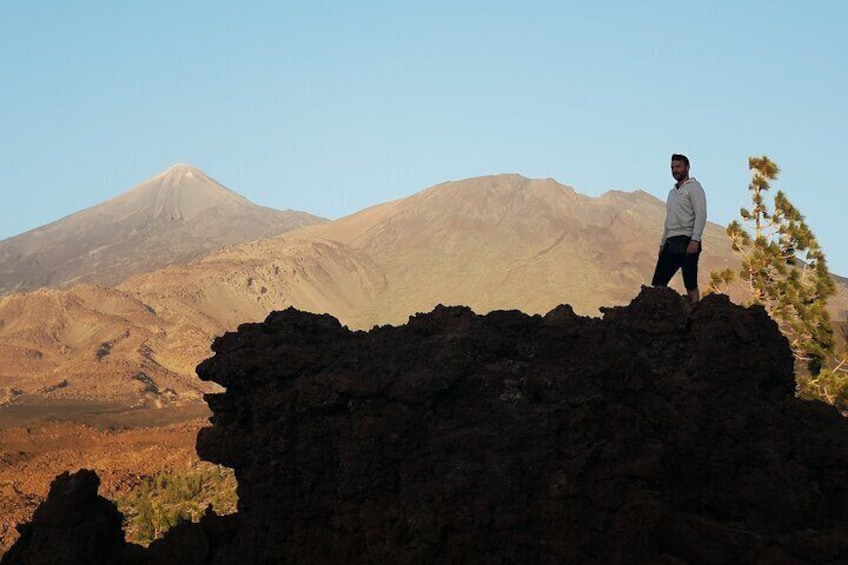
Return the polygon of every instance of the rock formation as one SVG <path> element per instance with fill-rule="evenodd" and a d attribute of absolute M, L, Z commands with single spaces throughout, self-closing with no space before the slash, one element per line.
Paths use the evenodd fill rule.
<path fill-rule="evenodd" d="M 72 564 L 117 562 L 123 553 L 124 537 L 121 527 L 121 515 L 114 504 L 96 495 L 101 481 L 93 471 L 82 470 L 72 476 L 66 472 L 56 478 L 51 485 L 48 497 L 36 510 L 31 523 L 17 527 L 22 537 L 3 558 L 2 563 Z"/>
<path fill-rule="evenodd" d="M 605 309 L 603 318 L 583 318 L 564 305 L 540 317 L 507 310 L 480 316 L 463 307 L 442 308 L 412 317 L 406 325 L 352 333 L 333 318 L 289 310 L 273 313 L 262 323 L 244 325 L 214 342 L 215 355 L 197 367 L 200 377 L 227 387 L 225 393 L 206 395 L 214 416 L 196 443 L 201 458 L 233 467 L 239 482 L 239 512 L 226 518 L 208 514 L 199 525 L 183 524 L 147 549 L 125 546 L 120 563 L 830 563 L 848 555 L 848 424 L 832 407 L 795 399 L 791 355 L 786 342 L 762 308 L 743 308 L 712 295 L 692 310 L 670 289 L 645 289 L 629 306 Z M 36 519 L 9 555 L 41 555 L 66 548 L 42 546 Z M 90 536 L 64 536 L 63 543 L 90 543 Z M 2 563 L 47 563 L 51 560 L 19 559 Z"/>

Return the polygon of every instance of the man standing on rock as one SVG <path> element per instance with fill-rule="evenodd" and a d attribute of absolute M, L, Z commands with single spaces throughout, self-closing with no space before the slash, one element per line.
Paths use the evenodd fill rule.
<path fill-rule="evenodd" d="M 692 305 L 699 301 L 698 279 L 698 263 L 701 250 L 701 238 L 705 227 L 707 215 L 706 199 L 704 189 L 696 179 L 689 177 L 690 162 L 686 156 L 681 154 L 673 154 L 671 158 L 671 173 L 676 182 L 668 195 L 664 230 L 660 244 L 658 258 L 652 282 L 652 286 L 666 286 L 678 269 L 682 269 L 685 288 Z"/>

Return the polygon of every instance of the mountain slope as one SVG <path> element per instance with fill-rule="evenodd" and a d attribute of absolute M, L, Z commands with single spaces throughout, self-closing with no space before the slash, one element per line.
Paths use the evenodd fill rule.
<path fill-rule="evenodd" d="M 561 303 L 568 302 L 580 313 L 596 314 L 601 305 L 626 303 L 642 285 L 651 281 L 666 205 L 644 192 L 627 193 L 612 191 L 593 199 L 551 179 L 529 179 L 516 175 L 496 175 L 437 185 L 412 196 L 377 207 L 319 226 L 310 226 L 293 233 L 292 237 L 316 237 L 343 242 L 368 254 L 387 276 L 387 292 L 376 301 L 365 322 L 388 321 L 401 324 L 410 313 L 429 310 L 438 303 L 469 305 L 478 312 L 517 307 L 527 312 L 544 312 Z M 702 265 L 705 271 L 733 260 L 722 227 L 709 223 L 705 233 Z"/>
<path fill-rule="evenodd" d="M 271 311 L 292 305 L 311 312 L 332 312 L 344 320 L 354 319 L 385 290 L 384 278 L 374 263 L 363 253 L 335 241 L 294 239 L 283 236 L 269 246 L 265 240 L 231 246 L 192 262 L 133 277 L 124 282 L 119 289 L 152 306 L 160 316 L 171 321 L 189 323 L 212 334 L 233 330 L 241 323 L 261 321 Z"/>
<path fill-rule="evenodd" d="M 329 310 L 343 318 L 355 318 L 384 288 L 384 280 L 367 256 L 336 242 L 288 240 L 285 248 L 275 248 L 272 255 L 263 253 L 257 242 L 237 246 L 190 263 L 132 277 L 117 289 L 79 284 L 67 290 L 46 289 L 0 297 L 0 404 L 81 401 L 113 402 L 122 406 L 153 406 L 197 400 L 211 388 L 195 379 L 194 367 L 213 352 L 209 349 L 214 337 L 245 322 L 262 321 L 269 311 L 291 305 L 318 312 Z"/>
<path fill-rule="evenodd" d="M 318 313 L 328 312 L 353 329 L 368 329 L 375 325 L 403 323 L 411 315 L 439 304 L 466 304 L 481 314 L 498 309 L 516 309 L 538 314 L 566 302 L 581 314 L 597 314 L 599 306 L 626 304 L 652 276 L 665 204 L 644 192 L 626 193 L 613 191 L 592 199 L 550 179 L 535 180 L 509 174 L 441 184 L 401 200 L 386 203 L 329 223 L 304 227 L 280 236 L 224 247 L 190 262 L 131 277 L 114 289 L 75 287 L 68 292 L 44 291 L 0 299 L 0 361 L 11 370 L 0 371 L 0 388 L 49 397 L 84 397 L 92 395 L 81 376 L 60 390 L 53 387 L 66 374 L 82 375 L 87 371 L 116 381 L 109 394 L 148 403 L 162 396 L 141 396 L 131 369 L 145 363 L 143 371 L 164 382 L 178 378 L 186 383 L 169 385 L 182 398 L 196 397 L 194 366 L 209 355 L 212 338 L 245 322 L 259 322 L 271 311 L 292 307 Z M 705 232 L 702 283 L 710 269 L 737 264 L 722 227 L 709 223 Z M 94 361 L 103 344 L 117 342 L 108 362 L 125 361 L 114 367 Z M 79 294 L 87 294 L 85 316 L 64 311 L 80 301 Z M 845 306 L 844 294 L 833 303 L 836 310 Z M 20 329 L 28 323 L 30 335 Z"/>
<path fill-rule="evenodd" d="M 186 165 L 177 165 L 115 198 L 52 223 L 0 242 L 0 295 L 45 287 L 66 288 L 73 284 L 87 282 L 108 286 L 117 284 L 132 274 L 151 271 L 175 263 L 185 262 L 213 249 L 234 243 L 276 235 L 301 226 L 326 221 L 306 213 L 275 210 L 256 205 L 218 183 L 196 168 Z"/>
<path fill-rule="evenodd" d="M 209 389 L 197 382 L 187 364 L 174 359 L 162 360 L 162 351 L 176 349 L 193 363 L 207 353 L 209 336 L 195 329 L 180 327 L 159 317 L 151 307 L 118 290 L 88 285 L 78 285 L 69 290 L 42 289 L 34 292 L 0 297 L 0 403 L 25 400 L 30 397 L 46 399 L 83 399 L 134 405 L 144 401 L 199 400 L 202 392 Z"/>

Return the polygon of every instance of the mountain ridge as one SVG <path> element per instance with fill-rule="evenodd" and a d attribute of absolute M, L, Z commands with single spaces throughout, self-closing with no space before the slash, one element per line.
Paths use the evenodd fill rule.
<path fill-rule="evenodd" d="M 110 305 L 111 311 L 93 309 L 86 314 L 87 324 L 101 328 L 99 335 L 80 330 L 72 335 L 46 317 L 32 324 L 54 324 L 32 337 L 19 333 L 11 319 L 26 312 L 14 304 L 25 299 L 40 305 L 48 295 L 0 297 L 0 360 L 4 366 L 29 366 L 29 379 L 19 372 L 0 374 L 0 389 L 12 403 L 34 394 L 57 400 L 91 396 L 84 387 L 86 371 L 114 381 L 112 386 L 100 386 L 113 398 L 127 398 L 144 403 L 188 401 L 202 391 L 193 374 L 194 366 L 209 354 L 211 339 L 244 323 L 261 321 L 270 311 L 291 307 L 332 315 L 351 328 L 367 330 L 376 325 L 399 325 L 417 312 L 428 311 L 439 304 L 465 304 L 480 313 L 516 309 L 532 314 L 546 312 L 565 302 L 581 315 L 597 315 L 601 306 L 626 304 L 651 278 L 666 205 L 648 194 L 611 191 L 595 198 L 583 195 L 551 179 L 529 179 L 516 175 L 499 175 L 442 183 L 405 198 L 377 205 L 331 222 L 306 226 L 276 236 L 218 248 L 190 261 L 131 276 L 115 288 L 75 287 L 65 293 L 98 297 L 82 300 Z M 705 232 L 702 282 L 710 269 L 738 265 L 721 226 L 709 223 Z M 138 362 L 160 392 L 168 388 L 178 393 L 176 398 L 139 394 L 146 388 L 133 379 Z M 116 347 L 110 355 L 94 362 L 103 344 Z M 834 307 L 845 307 L 847 295 L 842 287 Z"/>
<path fill-rule="evenodd" d="M 650 283 L 666 205 L 645 192 L 631 196 L 614 190 L 597 197 L 586 196 L 552 179 L 531 179 L 515 174 L 502 174 L 441 183 L 410 196 L 321 225 L 304 227 L 289 234 L 293 237 L 315 237 L 336 240 L 368 253 L 387 275 L 388 284 L 399 290 L 377 306 L 368 322 L 375 323 L 389 310 L 387 321 L 401 324 L 410 313 L 429 310 L 438 303 L 466 304 L 480 312 L 516 306 L 533 313 L 546 311 L 565 300 L 582 314 L 596 314 L 600 305 L 624 303 L 641 284 Z M 722 227 L 709 222 L 703 239 L 707 251 L 701 263 L 705 271 L 734 261 Z M 507 295 L 529 297 L 531 300 L 509 299 Z M 501 282 L 493 284 L 491 278 L 495 277 Z"/>
<path fill-rule="evenodd" d="M 153 218 L 164 214 L 172 219 L 190 220 L 199 213 L 211 207 L 225 203 L 251 204 L 246 198 L 218 183 L 199 169 L 188 164 L 178 163 L 152 178 L 97 206 L 107 213 L 119 212 L 123 209 L 134 207 L 151 212 Z"/>
<path fill-rule="evenodd" d="M 275 235 L 305 225 L 327 221 L 304 212 L 275 210 L 254 204 L 190 165 L 178 164 L 108 200 L 22 234 L 0 241 L 0 295 L 46 287 L 66 288 L 81 281 L 111 286 L 134 274 L 153 270 L 178 262 L 185 262 L 216 248 L 231 244 Z"/>

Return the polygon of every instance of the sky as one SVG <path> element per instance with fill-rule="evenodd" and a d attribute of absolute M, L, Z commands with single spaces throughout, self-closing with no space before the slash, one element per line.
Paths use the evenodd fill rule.
<path fill-rule="evenodd" d="M 748 202 L 748 156 L 766 154 L 783 169 L 775 185 L 802 211 L 825 251 L 831 271 L 848 277 L 848 250 L 843 219 L 848 203 L 841 168 L 848 152 L 848 3 L 769 1 L 468 1 L 159 1 L 0 1 L 0 239 L 21 233 L 112 198 L 176 163 L 190 163 L 252 201 L 272 208 L 301 210 L 332 219 L 451 180 L 505 172 L 556 180 L 594 197 L 608 190 L 643 190 L 664 200 L 670 186 L 669 155 L 680 151 L 692 159 L 692 173 L 706 188 L 710 220 L 726 226 Z"/>

